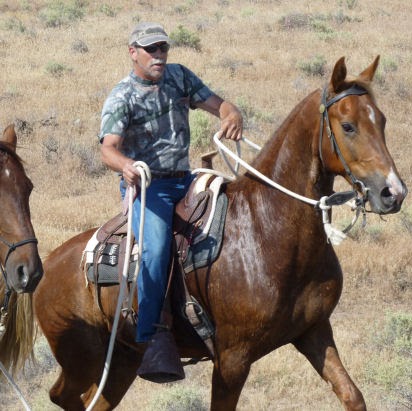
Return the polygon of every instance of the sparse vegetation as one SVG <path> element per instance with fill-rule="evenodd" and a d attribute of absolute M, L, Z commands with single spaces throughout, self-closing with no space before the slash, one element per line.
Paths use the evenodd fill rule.
<path fill-rule="evenodd" d="M 54 77 L 58 78 L 63 76 L 64 74 L 72 71 L 72 69 L 64 64 L 62 63 L 52 61 L 47 64 L 45 69 L 47 73 L 48 73 Z"/>
<path fill-rule="evenodd" d="M 227 0 L 165 2 L 158 0 L 104 2 L 73 0 L 0 1 L 0 127 L 15 121 L 19 138 L 18 151 L 34 184 L 31 205 L 33 223 L 43 258 L 59 244 L 86 229 L 100 224 L 119 212 L 121 208 L 117 175 L 103 167 L 99 160 L 98 132 L 102 105 L 110 89 L 129 72 L 131 68 L 126 44 L 129 32 L 140 21 L 160 21 L 176 42 L 169 52 L 169 61 L 186 65 L 222 96 L 237 104 L 245 117 L 246 137 L 262 146 L 273 131 L 303 97 L 323 85 L 338 58 L 345 56 L 349 72 L 356 75 L 380 53 L 382 61 L 373 86 L 378 105 L 387 117 L 386 132 L 387 144 L 410 192 L 400 213 L 383 218 L 367 213 L 367 225 L 363 230 L 359 223 L 336 251 L 342 264 L 344 281 L 342 297 L 332 317 L 336 341 L 343 361 L 363 393 L 371 411 L 408 411 L 412 409 L 410 332 L 412 305 L 412 220 L 411 193 L 412 181 L 410 129 L 412 38 L 404 33 L 410 33 L 411 9 L 399 0 L 343 0 L 316 2 L 304 0 L 300 2 Z M 240 400 L 239 411 L 316 410 L 341 411 L 343 406 L 306 360 L 292 346 L 285 346 L 255 363 Z M 206 362 L 185 367 L 186 380 L 175 385 L 159 386 L 137 379 L 117 409 L 121 411 L 155 409 L 162 411 L 181 405 L 179 410 L 208 409 L 212 364 Z M 48 391 L 57 377 L 57 366 L 40 337 L 36 354 L 39 361 L 16 381 L 34 411 L 54 411 L 58 409 L 48 400 Z M 196 110 L 191 112 L 193 168 L 200 166 L 199 155 L 213 147 L 208 145 L 219 124 L 213 117 Z M 17 411 L 23 408 L 9 385 L 0 381 L 1 410 Z M 353 214 L 347 210 L 333 214 L 333 223 L 351 222 Z M 338 182 L 337 190 L 349 190 L 347 182 Z"/>
<path fill-rule="evenodd" d="M 160 409 L 170 411 L 178 411 L 182 410 L 189 411 L 207 411 L 209 408 L 202 397 L 201 393 L 193 389 L 184 387 L 180 384 L 177 384 L 166 389 L 159 393 L 151 402 L 148 407 L 147 411 L 157 411 Z"/>
<path fill-rule="evenodd" d="M 192 48 L 197 51 L 201 50 L 200 38 L 197 34 L 192 32 L 187 29 L 182 25 L 179 25 L 178 28 L 170 33 L 170 37 L 174 45 L 178 47 L 185 47 Z"/>
<path fill-rule="evenodd" d="M 312 76 L 322 76 L 325 74 L 325 70 L 327 63 L 326 59 L 323 56 L 317 55 L 307 61 L 298 64 L 298 68 L 307 75 Z"/>
<path fill-rule="evenodd" d="M 200 110 L 196 110 L 190 117 L 189 122 L 190 122 L 191 136 L 191 143 L 193 147 L 199 149 L 203 149 L 211 145 L 212 142 L 211 137 L 213 135 L 212 124 L 210 118 L 207 114 Z"/>
<path fill-rule="evenodd" d="M 383 387 L 390 397 L 393 403 L 406 406 L 407 409 L 412 408 L 412 393 L 411 389 L 412 375 L 412 313 L 393 313 L 386 315 L 385 322 L 382 328 L 377 327 L 378 331 L 373 332 L 373 343 L 376 347 L 373 356 L 373 360 L 369 362 L 365 370 L 366 378 L 373 383 Z"/>
<path fill-rule="evenodd" d="M 59 27 L 64 25 L 68 25 L 74 21 L 82 19 L 85 13 L 85 3 L 80 0 L 73 0 L 69 1 L 59 0 L 51 0 L 40 12 L 39 17 L 46 27 Z"/>

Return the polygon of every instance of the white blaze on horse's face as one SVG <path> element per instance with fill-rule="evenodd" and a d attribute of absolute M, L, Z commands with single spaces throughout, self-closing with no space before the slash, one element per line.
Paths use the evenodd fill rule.
<path fill-rule="evenodd" d="M 10 170 L 9 169 L 5 169 L 4 172 L 6 176 L 6 177 L 10 177 Z"/>
<path fill-rule="evenodd" d="M 376 120 L 375 113 L 372 107 L 371 107 L 368 103 L 367 108 L 369 114 L 369 118 L 373 124 L 376 124 Z"/>

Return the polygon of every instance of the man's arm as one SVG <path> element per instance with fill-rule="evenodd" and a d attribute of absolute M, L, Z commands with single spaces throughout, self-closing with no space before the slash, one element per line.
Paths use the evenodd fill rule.
<path fill-rule="evenodd" d="M 133 159 L 127 157 L 120 152 L 119 149 L 122 139 L 119 135 L 109 134 L 104 137 L 101 147 L 101 158 L 103 162 L 111 169 L 118 172 L 121 172 L 125 181 L 130 185 L 134 185 L 139 184 L 140 180 L 140 175 L 137 169 L 133 166 L 134 162 Z"/>
<path fill-rule="evenodd" d="M 220 118 L 221 122 L 221 137 L 234 140 L 241 140 L 243 129 L 243 119 L 241 114 L 237 107 L 216 95 L 211 95 L 206 101 L 194 104 L 196 107 L 204 110 Z"/>

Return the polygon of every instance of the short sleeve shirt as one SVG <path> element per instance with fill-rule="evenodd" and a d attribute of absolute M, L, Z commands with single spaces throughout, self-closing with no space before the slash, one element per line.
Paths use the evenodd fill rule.
<path fill-rule="evenodd" d="M 103 107 L 99 138 L 101 143 L 107 134 L 114 134 L 122 137 L 121 152 L 129 158 L 147 163 L 152 171 L 165 172 L 186 170 L 190 168 L 188 155 L 190 142 L 190 133 L 188 117 L 189 108 L 194 108 L 195 103 L 206 101 L 213 93 L 196 75 L 184 66 L 177 64 L 167 64 L 164 74 L 159 82 L 155 83 L 141 79 L 132 72 L 115 86 L 106 100 Z"/>

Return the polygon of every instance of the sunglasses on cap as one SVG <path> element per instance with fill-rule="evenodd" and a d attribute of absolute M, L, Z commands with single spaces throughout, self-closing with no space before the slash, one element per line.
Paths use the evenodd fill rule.
<path fill-rule="evenodd" d="M 155 53 L 159 48 L 162 53 L 166 53 L 170 49 L 170 45 L 167 43 L 163 43 L 161 44 L 155 44 L 147 46 L 140 46 L 136 44 L 135 47 L 141 48 L 147 52 L 147 53 L 151 54 Z"/>

